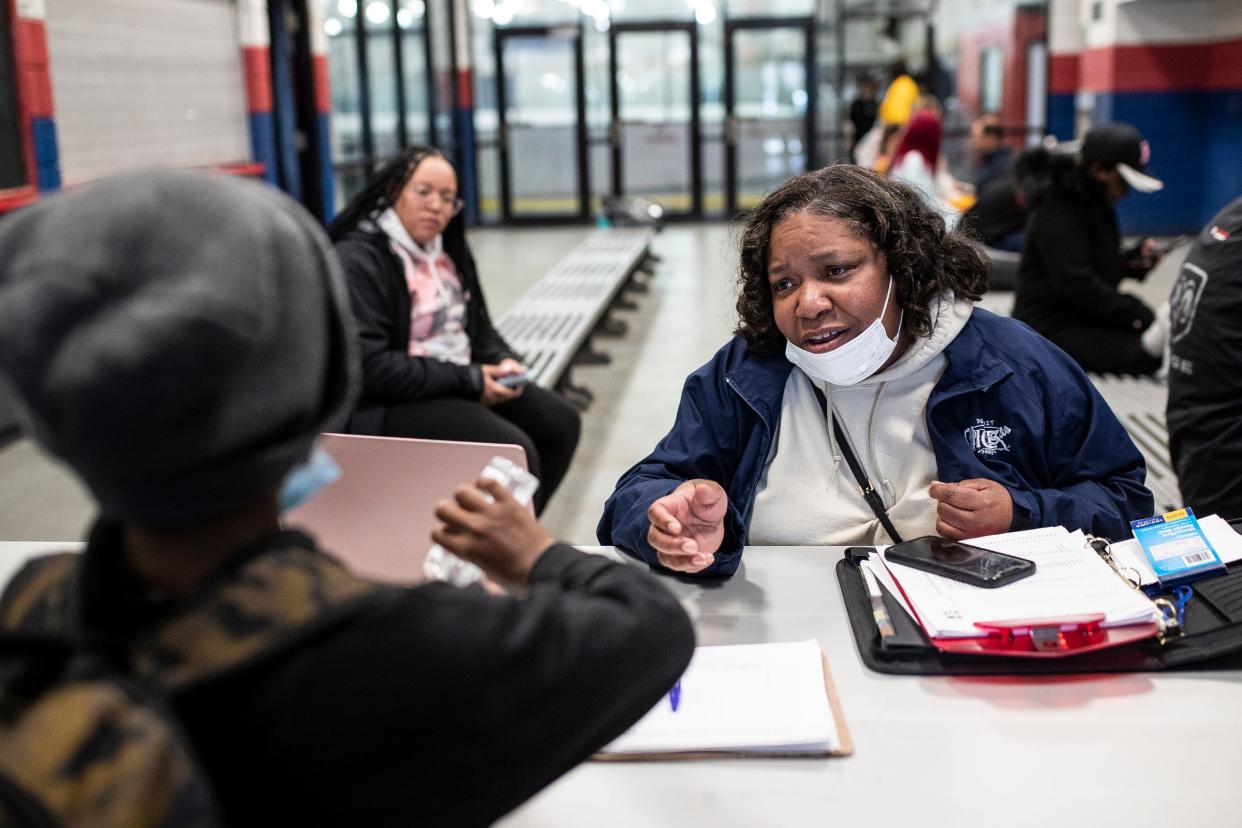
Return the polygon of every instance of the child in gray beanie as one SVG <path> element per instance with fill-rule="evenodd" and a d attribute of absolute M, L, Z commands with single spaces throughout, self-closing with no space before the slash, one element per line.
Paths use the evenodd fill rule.
<path fill-rule="evenodd" d="M 15 385 L 33 436 L 82 476 L 106 516 L 152 525 L 189 523 L 220 515 L 279 485 L 292 466 L 306 458 L 315 435 L 342 423 L 352 402 L 356 370 L 351 316 L 336 260 L 314 220 L 294 202 L 260 183 L 186 172 L 153 172 L 124 176 L 47 200 L 8 219 L 0 228 L 0 369 Z"/>
<path fill-rule="evenodd" d="M 322 230 L 297 204 L 261 184 L 203 174 L 164 172 L 129 175 L 56 196 L 0 222 L 0 380 L 14 385 L 31 435 L 83 477 L 101 507 L 84 551 L 29 561 L 0 594 L 0 792 L 18 791 L 68 824 L 333 825 L 488 825 L 626 730 L 658 701 L 683 671 L 693 651 L 693 630 L 677 599 L 644 571 L 560 545 L 498 483 L 481 479 L 438 505 L 438 542 L 525 598 L 436 583 L 403 589 L 361 580 L 304 534 L 279 526 L 278 494 L 292 469 L 306 459 L 316 435 L 340 422 L 353 398 L 355 339 L 337 265 Z"/>

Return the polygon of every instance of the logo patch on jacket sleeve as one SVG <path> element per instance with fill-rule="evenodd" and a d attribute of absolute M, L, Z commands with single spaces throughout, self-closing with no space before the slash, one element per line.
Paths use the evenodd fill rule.
<path fill-rule="evenodd" d="M 1191 330 L 1197 308 L 1208 279 L 1207 272 L 1193 263 L 1185 262 L 1172 291 L 1170 302 L 1170 342 L 1176 343 L 1187 335 Z"/>
<path fill-rule="evenodd" d="M 964 435 L 968 443 L 977 454 L 990 456 L 1002 451 L 1010 451 L 1005 439 L 1012 431 L 1008 426 L 996 425 L 994 420 L 976 419 L 976 424 L 965 429 Z"/>

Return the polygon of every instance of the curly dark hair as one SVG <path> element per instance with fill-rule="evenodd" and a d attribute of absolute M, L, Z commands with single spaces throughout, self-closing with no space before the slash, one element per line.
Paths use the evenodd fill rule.
<path fill-rule="evenodd" d="M 933 298 L 948 291 L 960 299 L 977 301 L 986 289 L 991 267 L 979 243 L 965 229 L 948 231 L 942 217 L 910 186 L 854 165 L 837 164 L 791 178 L 765 198 L 747 217 L 741 234 L 737 333 L 744 337 L 751 352 L 776 354 L 784 349 L 786 340 L 775 324 L 768 268 L 772 230 L 785 217 L 802 212 L 845 220 L 884 254 L 895 285 L 895 295 L 904 312 L 903 328 L 914 336 L 929 336 L 933 326 L 929 308 Z"/>

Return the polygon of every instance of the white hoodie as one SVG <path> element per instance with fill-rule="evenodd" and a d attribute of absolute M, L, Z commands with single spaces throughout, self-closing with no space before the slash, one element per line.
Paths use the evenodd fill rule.
<path fill-rule="evenodd" d="M 833 437 L 831 427 L 814 392 L 812 382 L 819 384 L 840 422 L 854 452 L 886 506 L 889 518 L 904 539 L 935 533 L 937 504 L 926 491 L 938 473 L 925 417 L 926 404 L 948 361 L 942 352 L 966 325 L 974 306 L 945 296 L 932 302 L 933 332 L 916 340 L 893 365 L 853 386 L 837 386 L 812 379 L 795 366 L 787 381 L 782 402 L 779 427 L 756 498 L 748 535 L 749 545 L 872 545 L 892 542 L 868 506 Z"/>

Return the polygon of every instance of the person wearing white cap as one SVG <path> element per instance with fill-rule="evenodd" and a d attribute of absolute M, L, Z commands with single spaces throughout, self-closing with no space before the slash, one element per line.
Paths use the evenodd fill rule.
<path fill-rule="evenodd" d="M 1160 368 L 1167 332 L 1167 315 L 1156 313 L 1137 297 L 1117 290 L 1123 278 L 1143 279 L 1162 255 L 1159 247 L 1149 238 L 1123 252 L 1113 204 L 1133 190 L 1145 193 L 1157 192 L 1164 184 L 1146 171 L 1151 149 L 1137 129 L 1125 123 L 1110 123 L 1088 130 L 1076 155 L 1054 155 L 1049 163 L 1047 186 L 1031 198 L 1034 205 L 1026 230 L 1013 314 L 1066 351 L 1087 371 L 1103 373 L 1151 374 Z"/>

